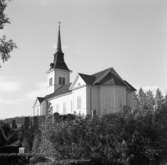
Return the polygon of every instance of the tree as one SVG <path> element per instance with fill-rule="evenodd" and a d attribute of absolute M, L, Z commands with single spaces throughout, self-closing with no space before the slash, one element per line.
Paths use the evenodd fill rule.
<path fill-rule="evenodd" d="M 30 117 L 25 117 L 24 120 L 24 125 L 23 126 L 25 131 L 30 128 Z"/>
<path fill-rule="evenodd" d="M 9 39 L 11 40 L 7 40 L 6 36 L 4 34 L 0 39 L 0 55 L 2 62 L 3 62 L 7 61 L 10 57 L 10 54 L 13 49 L 16 48 L 16 44 L 12 41 L 14 40 Z M 4 25 L 8 23 L 10 23 L 9 19 L 6 15 L 5 12 L 7 5 L 7 0 L 0 0 L 0 30 L 3 30 L 4 29 Z"/>
<path fill-rule="evenodd" d="M 148 90 L 146 93 L 146 105 L 147 109 L 152 110 L 153 110 L 154 105 L 155 103 L 154 96 L 151 90 Z"/>
<path fill-rule="evenodd" d="M 156 90 L 155 101 L 157 109 L 161 109 L 160 108 L 163 103 L 163 99 L 164 99 L 162 94 L 159 88 Z"/>
<path fill-rule="evenodd" d="M 166 104 L 167 106 L 167 92 L 164 99 L 164 104 Z"/>
<path fill-rule="evenodd" d="M 141 110 L 143 108 L 146 102 L 146 95 L 142 88 L 140 88 L 138 93 L 138 97 Z"/>
<path fill-rule="evenodd" d="M 12 120 L 12 128 L 15 129 L 17 128 L 16 120 Z"/>

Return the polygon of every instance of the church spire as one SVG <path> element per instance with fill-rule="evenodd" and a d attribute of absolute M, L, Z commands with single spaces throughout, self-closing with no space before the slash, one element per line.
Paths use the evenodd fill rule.
<path fill-rule="evenodd" d="M 61 42 L 61 38 L 60 29 L 61 22 L 59 22 L 58 29 L 58 34 L 57 47 L 57 52 L 62 52 Z"/>
<path fill-rule="evenodd" d="M 58 36 L 57 45 L 57 49 L 55 53 L 54 54 L 54 58 L 53 63 L 50 64 L 50 69 L 54 69 L 52 68 L 57 69 L 61 69 L 65 70 L 70 71 L 66 64 L 64 60 L 64 54 L 62 50 L 61 44 L 61 40 L 60 27 L 60 23 L 59 21 L 58 32 Z"/>

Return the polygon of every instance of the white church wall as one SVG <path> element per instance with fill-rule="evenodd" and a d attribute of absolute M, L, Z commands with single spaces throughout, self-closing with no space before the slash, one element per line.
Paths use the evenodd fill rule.
<path fill-rule="evenodd" d="M 81 87 L 73 90 L 72 93 L 73 111 L 74 110 L 76 114 L 85 115 L 86 115 L 87 106 L 85 105 L 87 105 L 86 94 L 86 86 L 82 87 Z"/>
<path fill-rule="evenodd" d="M 79 77 L 78 77 L 73 85 L 72 90 L 72 92 L 61 95 L 51 99 L 49 101 L 51 104 L 53 109 L 53 113 L 58 112 L 60 114 L 75 114 L 86 115 L 86 105 L 87 101 L 86 100 L 86 89 L 85 82 Z"/>
<path fill-rule="evenodd" d="M 39 101 L 36 101 L 33 107 L 33 115 L 35 116 L 39 116 L 40 114 L 40 105 Z"/>
<path fill-rule="evenodd" d="M 47 115 L 48 106 L 48 102 L 45 100 L 41 103 L 40 110 L 40 115 Z"/>
<path fill-rule="evenodd" d="M 87 103 L 87 98 L 86 91 L 87 93 L 86 88 L 86 84 L 83 80 L 78 74 L 77 76 L 73 82 L 70 89 L 72 90 L 72 107 L 73 111 L 77 114 L 84 115 L 86 115 L 87 105 L 86 107 Z"/>
<path fill-rule="evenodd" d="M 71 97 L 71 93 L 66 94 L 68 93 L 64 94 L 66 95 L 62 95 L 54 98 L 48 101 L 50 102 L 53 109 L 53 113 L 57 113 L 56 112 L 60 114 L 69 114 L 73 113 L 72 110 L 71 101 L 72 101 Z"/>
<path fill-rule="evenodd" d="M 82 78 L 78 75 L 77 75 L 72 84 L 71 87 L 72 90 L 78 88 L 79 88 L 86 85 L 86 84 Z"/>
<path fill-rule="evenodd" d="M 123 106 L 126 105 L 126 88 L 119 86 L 101 86 L 100 89 L 100 103 L 101 103 L 100 105 L 101 115 L 106 114 L 113 113 L 111 112 L 116 112 L 120 111 Z"/>
<path fill-rule="evenodd" d="M 60 114 L 73 114 L 82 115 L 86 115 L 86 87 L 87 86 L 76 89 L 73 90 L 72 93 L 70 93 L 56 97 L 48 101 L 51 103 L 53 109 L 53 113 L 58 112 Z"/>
<path fill-rule="evenodd" d="M 47 83 L 48 89 L 48 93 L 50 93 L 54 92 L 54 71 L 52 70 L 53 71 L 49 71 L 47 75 Z M 50 84 L 49 83 L 50 79 L 52 79 L 52 85 Z"/>

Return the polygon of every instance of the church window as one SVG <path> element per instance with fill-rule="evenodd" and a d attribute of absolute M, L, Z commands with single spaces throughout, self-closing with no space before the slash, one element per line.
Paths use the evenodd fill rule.
<path fill-rule="evenodd" d="M 51 77 L 49 80 L 49 86 L 52 86 L 53 82 L 53 79 Z"/>
<path fill-rule="evenodd" d="M 65 78 L 63 77 L 59 77 L 59 84 L 61 85 L 65 85 Z"/>
<path fill-rule="evenodd" d="M 66 103 L 64 101 L 63 106 L 63 114 L 66 114 Z"/>
<path fill-rule="evenodd" d="M 81 96 L 77 96 L 77 109 L 81 109 Z"/>

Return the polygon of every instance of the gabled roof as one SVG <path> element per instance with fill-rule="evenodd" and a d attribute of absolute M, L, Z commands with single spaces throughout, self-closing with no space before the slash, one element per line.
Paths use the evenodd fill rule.
<path fill-rule="evenodd" d="M 79 73 L 79 74 L 83 80 L 84 80 L 86 84 L 91 85 L 93 85 L 91 84 L 95 81 L 95 77 L 93 76 L 81 73 Z"/>
<path fill-rule="evenodd" d="M 125 84 L 126 83 L 129 88 L 130 89 L 131 89 L 135 91 L 137 90 L 130 84 L 126 81 L 124 79 Z"/>
<path fill-rule="evenodd" d="M 70 82 L 68 85 L 61 86 L 54 92 L 50 94 L 45 96 L 44 98 L 47 99 L 49 99 L 60 95 L 63 94 L 71 92 L 71 90 L 69 88 L 71 84 Z"/>
<path fill-rule="evenodd" d="M 38 99 L 39 103 L 41 103 L 45 100 L 44 99 L 43 97 L 37 97 L 37 101 Z"/>
<path fill-rule="evenodd" d="M 84 80 L 87 85 L 115 85 L 126 86 L 129 90 L 133 91 L 137 90 L 135 88 L 126 81 L 122 79 L 118 73 L 113 69 L 115 68 L 108 68 L 104 70 L 93 74 L 91 75 L 84 74 L 80 73 L 79 74 L 83 80 Z"/>

